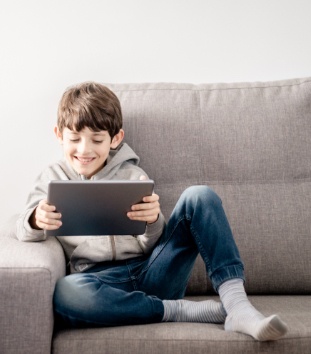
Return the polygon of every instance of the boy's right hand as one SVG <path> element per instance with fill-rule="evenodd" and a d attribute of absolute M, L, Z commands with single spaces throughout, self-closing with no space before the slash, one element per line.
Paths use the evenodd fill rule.
<path fill-rule="evenodd" d="M 61 219 L 61 214 L 57 212 L 54 211 L 56 211 L 56 207 L 48 204 L 47 200 L 44 200 L 40 201 L 37 207 L 32 214 L 29 220 L 30 225 L 33 229 L 54 230 L 58 229 L 62 224 L 63 223 L 59 220 Z"/>

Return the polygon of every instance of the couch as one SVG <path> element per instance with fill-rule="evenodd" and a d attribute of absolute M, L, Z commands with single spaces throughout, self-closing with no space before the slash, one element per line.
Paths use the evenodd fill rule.
<path fill-rule="evenodd" d="M 19 242 L 15 236 L 16 215 L 1 226 L 0 251 L 0 354 L 53 354 L 145 353 L 214 354 L 281 353 L 298 354 L 311 353 L 311 77 L 271 82 L 204 84 L 159 83 L 147 84 L 108 84 L 120 98 L 124 115 L 125 141 L 141 156 L 141 165 L 155 181 L 164 215 L 168 217 L 181 192 L 190 185 L 206 184 L 216 191 L 221 198 L 246 268 L 246 289 L 253 304 L 266 315 L 277 313 L 288 325 L 289 331 L 281 340 L 270 342 L 259 342 L 246 335 L 224 331 L 223 325 L 195 323 L 165 323 L 107 328 L 67 329 L 54 328 L 52 300 L 55 281 L 65 275 L 66 267 L 63 251 L 57 239 L 51 237 L 46 242 L 30 243 Z M 187 290 L 186 297 L 195 300 L 217 298 L 206 275 L 202 259 L 198 256 Z"/>

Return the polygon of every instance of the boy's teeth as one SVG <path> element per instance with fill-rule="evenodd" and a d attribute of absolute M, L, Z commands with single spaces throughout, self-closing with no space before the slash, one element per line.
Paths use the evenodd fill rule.
<path fill-rule="evenodd" d="M 78 158 L 78 160 L 84 162 L 88 162 L 92 160 L 92 158 L 87 158 L 89 159 L 83 158 Z"/>

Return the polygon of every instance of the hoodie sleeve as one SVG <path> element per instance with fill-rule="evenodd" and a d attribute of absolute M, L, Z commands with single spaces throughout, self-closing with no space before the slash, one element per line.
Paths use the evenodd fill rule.
<path fill-rule="evenodd" d="M 45 235 L 43 230 L 38 230 L 34 229 L 30 226 L 29 219 L 35 209 L 40 201 L 47 198 L 47 187 L 49 179 L 46 173 L 42 173 L 36 180 L 35 185 L 33 189 L 30 193 L 27 201 L 25 210 L 20 214 L 16 224 L 16 232 L 17 238 L 21 241 L 41 241 L 46 239 L 46 235 Z"/>
<path fill-rule="evenodd" d="M 46 236 L 43 230 L 38 230 L 31 228 L 29 223 L 29 219 L 35 209 L 38 205 L 41 200 L 47 199 L 48 189 L 48 185 L 51 180 L 63 180 L 74 179 L 77 177 L 68 169 L 64 160 L 61 160 L 56 163 L 49 165 L 37 178 L 34 185 L 32 190 L 29 194 L 24 211 L 20 215 L 17 221 L 16 230 L 17 238 L 22 241 L 41 241 L 46 239 Z"/>
<path fill-rule="evenodd" d="M 162 213 L 160 213 L 158 219 L 155 223 L 151 224 L 147 224 L 145 234 L 137 236 L 137 239 L 144 253 L 146 254 L 150 253 L 153 249 L 156 243 L 159 239 L 163 232 L 165 225 L 165 221 L 164 217 Z"/>

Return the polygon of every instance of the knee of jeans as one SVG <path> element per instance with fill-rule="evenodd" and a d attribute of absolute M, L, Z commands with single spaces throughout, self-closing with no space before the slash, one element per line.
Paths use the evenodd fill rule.
<path fill-rule="evenodd" d="M 194 186 L 189 187 L 183 192 L 182 197 L 186 199 L 185 200 L 193 202 L 196 204 L 199 202 L 203 202 L 205 206 L 214 206 L 219 204 L 223 204 L 220 198 L 209 186 L 205 185 L 196 185 Z"/>
<path fill-rule="evenodd" d="M 74 302 L 80 301 L 79 300 L 79 294 L 74 277 L 68 276 L 58 280 L 56 284 L 53 298 L 54 308 L 57 312 L 58 308 L 60 310 L 63 308 L 70 308 Z"/>
<path fill-rule="evenodd" d="M 65 302 L 66 302 L 66 298 L 70 298 L 72 290 L 70 288 L 69 283 L 66 277 L 64 278 L 62 278 L 57 281 L 54 292 L 54 307 L 56 307 L 61 304 Z"/>

